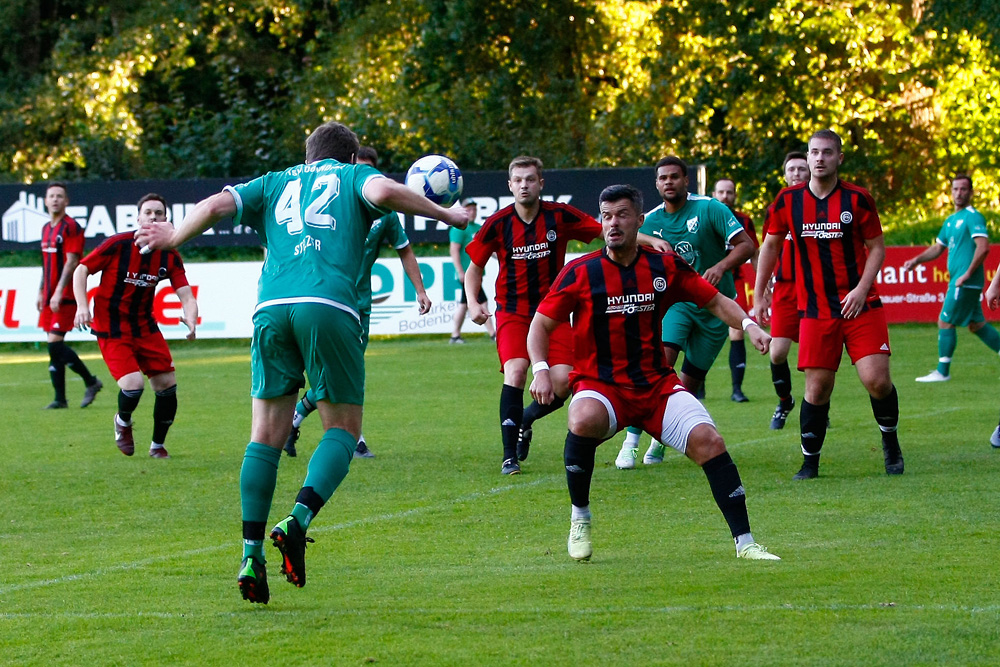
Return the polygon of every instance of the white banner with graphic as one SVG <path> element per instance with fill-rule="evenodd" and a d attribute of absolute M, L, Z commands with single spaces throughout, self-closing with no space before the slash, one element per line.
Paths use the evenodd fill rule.
<path fill-rule="evenodd" d="M 442 334 L 452 332 L 454 316 L 462 290 L 450 257 L 427 257 L 418 259 L 425 287 L 433 305 L 430 312 L 424 315 L 418 313 L 415 290 L 405 276 L 400 261 L 394 258 L 379 259 L 372 271 L 373 302 L 370 335 Z M 200 319 L 197 331 L 198 338 L 249 338 L 252 334 L 251 318 L 256 301 L 257 284 L 261 265 L 255 262 L 186 263 L 187 276 L 199 304 Z M 45 341 L 45 334 L 38 326 L 36 303 L 41 276 L 41 267 L 27 268 L 0 268 L 0 342 Z M 180 303 L 167 281 L 158 286 L 154 304 L 154 315 L 166 339 L 184 338 L 188 329 L 178 321 L 182 313 Z M 492 259 L 487 266 L 484 288 L 490 298 L 490 311 L 498 265 Z M 72 331 L 67 337 L 67 341 L 94 340 L 91 332 Z M 466 318 L 461 331 L 469 333 L 485 331 Z M 92 299 L 99 278 L 92 276 L 88 284 Z"/>

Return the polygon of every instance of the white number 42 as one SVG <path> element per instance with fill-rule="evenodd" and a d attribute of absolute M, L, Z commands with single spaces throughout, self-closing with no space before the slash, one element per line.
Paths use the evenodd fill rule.
<path fill-rule="evenodd" d="M 278 225 L 287 225 L 288 234 L 299 234 L 303 229 L 303 224 L 318 228 L 336 229 L 336 219 L 331 215 L 322 212 L 332 200 L 339 196 L 340 180 L 334 173 L 318 177 L 314 182 L 309 196 L 311 200 L 303 213 L 301 206 L 301 197 L 302 183 L 298 178 L 287 183 L 275 206 L 274 215 Z"/>

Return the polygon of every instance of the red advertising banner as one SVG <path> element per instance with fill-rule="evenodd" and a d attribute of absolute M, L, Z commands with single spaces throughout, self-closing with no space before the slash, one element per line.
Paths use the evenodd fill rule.
<path fill-rule="evenodd" d="M 877 278 L 876 288 L 879 293 L 889 323 L 925 322 L 932 323 L 937 321 L 950 278 L 947 268 L 947 253 L 932 262 L 925 263 L 908 272 L 902 269 L 904 262 L 922 252 L 924 247 L 895 246 L 887 248 L 886 259 Z M 984 264 L 986 286 L 992 279 L 1000 263 L 1000 245 L 991 245 L 989 254 Z M 752 308 L 752 293 L 754 282 L 753 270 L 748 263 L 743 266 L 744 284 Z M 990 311 L 983 300 L 983 309 L 987 320 L 1000 321 L 1000 310 Z"/>

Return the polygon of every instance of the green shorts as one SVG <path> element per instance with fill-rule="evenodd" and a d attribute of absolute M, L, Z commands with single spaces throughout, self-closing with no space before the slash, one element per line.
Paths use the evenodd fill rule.
<path fill-rule="evenodd" d="M 361 309 L 359 313 L 362 329 L 362 352 L 366 351 L 369 341 L 370 322 L 371 314 L 371 308 L 366 309 Z"/>
<path fill-rule="evenodd" d="M 707 310 L 701 309 L 689 302 L 679 302 L 670 307 L 663 319 L 662 341 L 680 348 L 685 354 L 685 361 L 704 371 L 709 370 L 728 339 L 729 327 Z"/>
<path fill-rule="evenodd" d="M 271 399 L 295 393 L 304 386 L 304 374 L 317 400 L 358 405 L 363 405 L 365 380 L 361 325 L 353 314 L 328 305 L 308 303 L 267 306 L 253 315 L 254 332 L 251 347 L 252 397 L 262 399 Z"/>
<path fill-rule="evenodd" d="M 946 293 L 940 316 L 942 321 L 958 327 L 962 327 L 974 323 L 982 322 L 985 320 L 981 302 L 982 288 L 957 287 L 950 283 Z"/>

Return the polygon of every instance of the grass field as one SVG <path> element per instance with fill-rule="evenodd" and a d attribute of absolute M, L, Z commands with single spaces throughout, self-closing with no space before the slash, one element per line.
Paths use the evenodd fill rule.
<path fill-rule="evenodd" d="M 171 460 L 146 458 L 153 398 L 148 389 L 136 414 L 137 455 L 126 459 L 113 445 L 114 390 L 94 345 L 78 346 L 108 386 L 89 409 L 46 412 L 39 409 L 51 400 L 43 353 L 23 348 L 0 350 L 0 499 L 0 664 L 388 665 L 921 664 L 996 664 L 1000 653 L 1000 577 L 997 566 L 1000 455 L 987 444 L 1000 408 L 1000 362 L 966 331 L 960 333 L 952 383 L 917 385 L 912 379 L 931 369 L 937 353 L 933 326 L 894 327 L 893 375 L 900 392 L 905 476 L 885 476 L 878 436 L 866 395 L 849 365 L 841 371 L 819 480 L 792 483 L 800 461 L 796 410 L 785 431 L 767 430 L 774 399 L 765 358 L 751 358 L 745 388 L 750 404 L 731 404 L 725 358 L 709 376 L 707 403 L 741 470 L 756 538 L 784 559 L 780 562 L 739 562 L 701 470 L 675 454 L 660 466 L 618 472 L 612 465 L 621 436 L 599 449 L 593 496 L 595 554 L 591 564 L 576 564 L 565 554 L 570 511 L 561 457 L 566 411 L 540 422 L 523 476 L 501 478 L 497 406 L 500 381 L 494 349 L 483 337 L 458 348 L 438 339 L 374 341 L 369 350 L 365 433 L 377 459 L 355 461 L 344 484 L 313 524 L 308 587 L 299 590 L 284 582 L 269 546 L 272 601 L 266 607 L 242 602 L 234 582 L 241 554 L 238 473 L 249 432 L 248 345 L 241 343 L 174 344 L 181 407 L 167 443 Z M 321 428 L 315 417 L 305 423 L 298 458 L 282 460 L 272 522 L 288 512 Z M 83 383 L 72 380 L 69 394 L 78 401 Z M 802 374 L 793 375 L 796 395 L 801 396 Z"/>

